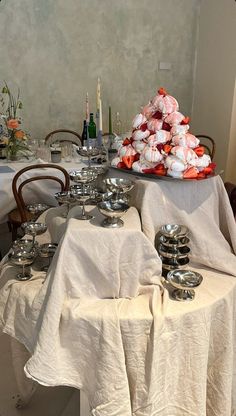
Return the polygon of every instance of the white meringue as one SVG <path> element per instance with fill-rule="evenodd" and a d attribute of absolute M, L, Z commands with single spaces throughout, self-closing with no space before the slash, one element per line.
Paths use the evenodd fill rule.
<path fill-rule="evenodd" d="M 133 121 L 133 124 L 132 125 L 134 129 L 138 129 L 141 125 L 147 122 L 147 120 L 146 116 L 141 113 L 140 113 L 136 115 Z"/>
<path fill-rule="evenodd" d="M 121 162 L 121 158 L 120 157 L 116 157 L 112 159 L 111 162 L 111 166 L 116 167 L 117 167 L 117 165 Z"/>
<path fill-rule="evenodd" d="M 187 147 L 193 149 L 197 147 L 199 145 L 200 141 L 198 138 L 193 135 L 189 133 L 179 133 L 181 134 L 177 134 L 172 137 L 172 143 L 174 146 L 178 146 Z"/>
<path fill-rule="evenodd" d="M 177 111 L 175 111 L 167 115 L 163 120 L 171 126 L 178 125 L 185 119 L 185 116 L 181 113 Z"/>
<path fill-rule="evenodd" d="M 162 129 L 163 121 L 159 119 L 151 118 L 148 122 L 147 126 L 149 130 L 153 131 L 154 132 L 155 132 Z"/>
<path fill-rule="evenodd" d="M 156 164 L 161 161 L 162 161 L 163 157 L 163 156 L 155 146 L 146 146 L 142 153 L 143 158 L 149 162 L 153 163 L 155 162 Z"/>
<path fill-rule="evenodd" d="M 171 137 L 170 132 L 169 132 L 165 130 L 160 130 L 156 132 L 155 137 L 157 143 L 159 144 L 163 143 L 162 144 L 168 143 L 166 142 L 170 141 Z"/>
<path fill-rule="evenodd" d="M 175 125 L 171 128 L 170 132 L 172 137 L 173 136 L 177 134 L 183 134 L 187 133 L 189 129 L 189 125 L 187 124 L 185 125 Z"/>
<path fill-rule="evenodd" d="M 176 146 L 171 149 L 171 153 L 177 157 L 185 163 L 190 163 L 190 162 L 195 160 L 198 158 L 196 154 L 192 149 L 181 146 Z"/>
<path fill-rule="evenodd" d="M 149 137 L 150 136 L 150 132 L 148 129 L 144 131 L 140 130 L 137 130 L 133 132 L 132 137 L 135 140 L 143 140 Z"/>
<path fill-rule="evenodd" d="M 147 144 L 147 143 L 141 140 L 142 141 L 137 141 L 139 140 L 135 141 L 132 144 L 133 147 L 137 153 L 141 153 L 144 149 Z"/>
<path fill-rule="evenodd" d="M 185 163 L 177 157 L 172 155 L 168 155 L 165 160 L 165 166 L 169 169 L 171 169 L 171 171 L 182 172 L 186 169 L 186 163 Z"/>
<path fill-rule="evenodd" d="M 173 177 L 173 178 L 177 178 L 182 179 L 183 177 L 183 171 L 177 171 L 170 169 L 167 170 L 167 175 Z"/>
<path fill-rule="evenodd" d="M 118 153 L 120 157 L 127 156 L 131 156 L 136 154 L 136 152 L 132 145 L 130 143 L 129 145 L 123 146 L 120 148 Z"/>

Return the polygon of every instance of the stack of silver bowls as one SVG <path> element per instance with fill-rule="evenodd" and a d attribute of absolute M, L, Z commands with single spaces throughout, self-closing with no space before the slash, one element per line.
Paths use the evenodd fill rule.
<path fill-rule="evenodd" d="M 165 278 L 167 276 L 168 272 L 177 269 L 184 269 L 189 262 L 189 256 L 190 248 L 188 247 L 189 239 L 187 236 L 189 232 L 188 228 L 186 226 L 175 224 L 167 224 L 162 226 L 158 235 L 158 239 L 157 248 L 159 254 L 162 261 L 162 274 Z"/>

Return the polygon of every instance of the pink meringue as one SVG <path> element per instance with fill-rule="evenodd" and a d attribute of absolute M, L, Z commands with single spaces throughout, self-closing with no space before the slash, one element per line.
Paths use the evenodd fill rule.
<path fill-rule="evenodd" d="M 136 154 L 137 153 L 136 151 L 130 143 L 129 145 L 125 146 L 123 146 L 120 148 L 118 153 L 121 158 L 125 156 L 132 156 Z"/>
<path fill-rule="evenodd" d="M 193 135 L 189 133 L 183 133 L 175 135 L 172 138 L 172 144 L 175 146 L 189 147 L 189 148 L 193 149 L 197 147 L 199 145 L 200 141 L 198 138 Z"/>
<path fill-rule="evenodd" d="M 156 110 L 162 112 L 160 113 L 166 114 L 166 115 L 179 110 L 179 105 L 176 99 L 173 97 L 167 94 L 168 95 L 164 95 L 156 94 L 158 95 L 154 97 L 152 101 L 152 105 L 156 108 Z"/>
<path fill-rule="evenodd" d="M 172 155 L 168 155 L 165 160 L 165 166 L 172 171 L 181 172 L 183 172 L 186 168 L 186 163 L 178 158 L 178 157 Z"/>
<path fill-rule="evenodd" d="M 163 156 L 155 146 L 148 146 L 150 145 L 146 146 L 142 153 L 143 158 L 149 162 L 157 164 L 158 163 L 163 160 Z"/>
<path fill-rule="evenodd" d="M 140 141 L 136 140 L 138 141 L 133 141 L 132 145 L 133 147 L 137 153 L 141 153 L 144 149 L 147 144 L 147 143 L 141 140 L 142 141 Z"/>
<path fill-rule="evenodd" d="M 116 167 L 117 167 L 117 166 L 121 161 L 122 159 L 120 157 L 117 157 L 113 158 L 111 162 L 111 166 Z"/>
<path fill-rule="evenodd" d="M 149 137 L 150 136 L 150 132 L 147 128 L 145 131 L 139 130 L 135 130 L 132 135 L 132 138 L 135 140 L 143 140 Z"/>
<path fill-rule="evenodd" d="M 161 130 L 157 131 L 155 135 L 155 139 L 157 143 L 158 144 L 162 144 L 160 143 L 164 144 L 168 142 L 169 140 L 170 142 L 171 137 L 170 132 L 169 132 L 165 130 Z"/>
<path fill-rule="evenodd" d="M 134 162 L 132 165 L 132 170 L 136 171 L 137 172 L 141 172 L 141 173 L 146 169 L 154 168 L 156 165 L 156 163 L 148 163 L 147 161 L 145 162 L 142 160 L 141 160 Z"/>
<path fill-rule="evenodd" d="M 197 158 L 192 165 L 198 168 L 199 171 L 203 170 L 205 167 L 209 166 L 210 162 L 211 164 L 211 159 L 209 155 L 205 154 L 203 156 L 199 157 L 197 157 Z"/>
<path fill-rule="evenodd" d="M 181 113 L 177 111 L 175 111 L 167 115 L 163 120 L 171 126 L 178 125 L 185 119 L 185 116 Z"/>
<path fill-rule="evenodd" d="M 163 121 L 159 119 L 151 118 L 148 122 L 147 126 L 149 130 L 153 131 L 154 132 L 155 132 L 162 129 Z"/>
<path fill-rule="evenodd" d="M 170 169 L 167 170 L 167 175 L 172 177 L 174 178 L 183 179 L 183 171 L 177 171 Z"/>
<path fill-rule="evenodd" d="M 183 134 L 187 133 L 189 129 L 189 125 L 187 124 L 185 125 L 175 125 L 171 128 L 170 132 L 172 136 L 176 135 L 177 134 Z"/>
<path fill-rule="evenodd" d="M 146 116 L 141 113 L 140 113 L 136 115 L 133 121 L 133 124 L 132 125 L 134 129 L 138 129 L 141 125 L 147 122 L 147 120 Z"/>
<path fill-rule="evenodd" d="M 150 101 L 148 105 L 147 103 L 147 105 L 143 107 L 142 112 L 142 113 L 147 119 L 151 118 L 151 117 L 156 111 L 155 107 L 153 106 L 151 102 Z"/>
<path fill-rule="evenodd" d="M 176 146 L 171 149 L 171 153 L 185 163 L 190 163 L 190 162 L 195 160 L 198 158 L 196 154 L 192 149 L 181 146 Z"/>

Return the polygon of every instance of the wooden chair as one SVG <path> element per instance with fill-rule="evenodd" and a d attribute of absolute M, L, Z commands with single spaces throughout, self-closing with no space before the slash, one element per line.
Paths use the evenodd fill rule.
<path fill-rule="evenodd" d="M 230 202 L 235 218 L 236 220 L 236 185 L 232 183 L 228 182 L 227 181 L 224 185 L 228 194 Z"/>
<path fill-rule="evenodd" d="M 200 134 L 195 136 L 200 139 L 200 145 L 204 147 L 207 151 L 212 160 L 213 160 L 215 153 L 215 148 L 216 148 L 214 140 L 209 136 L 208 135 L 204 135 Z"/>
<path fill-rule="evenodd" d="M 70 142 L 77 145 L 77 146 L 81 146 L 82 145 L 81 136 L 76 132 L 71 130 L 65 129 L 59 129 L 51 132 L 45 137 L 45 144 L 50 145 L 53 143 L 58 142 Z M 64 135 L 60 133 L 66 133 L 68 137 L 64 137 Z M 70 137 L 69 135 L 70 133 Z"/>
<path fill-rule="evenodd" d="M 17 172 L 13 179 L 12 184 L 12 189 L 14 197 L 16 202 L 17 208 L 12 211 L 8 214 L 8 222 L 9 228 L 12 232 L 12 240 L 15 240 L 17 237 L 17 230 L 20 225 L 24 222 L 32 220 L 33 216 L 27 209 L 23 196 L 22 192 L 25 185 L 38 180 L 52 180 L 58 183 L 61 191 L 68 191 L 70 183 L 70 178 L 68 173 L 63 167 L 53 164 L 36 164 L 24 168 Z M 34 170 L 35 169 L 40 169 L 40 175 L 37 171 L 37 176 L 33 176 L 20 182 L 20 184 L 18 181 L 22 174 L 30 170 Z M 64 176 L 63 180 L 59 178 L 56 174 L 52 175 L 47 174 L 44 170 L 46 168 L 51 168 L 55 169 L 60 172 L 62 172 Z"/>

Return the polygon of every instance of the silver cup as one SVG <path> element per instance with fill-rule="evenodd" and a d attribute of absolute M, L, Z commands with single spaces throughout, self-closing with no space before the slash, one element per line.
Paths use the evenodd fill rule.
<path fill-rule="evenodd" d="M 102 215 L 103 215 L 108 218 L 102 221 L 102 226 L 108 228 L 118 228 L 123 227 L 124 223 L 121 219 L 120 219 L 125 212 L 129 209 L 129 205 L 123 202 L 118 202 L 110 200 L 106 200 L 108 201 L 103 201 L 98 203 L 97 206 Z"/>
<path fill-rule="evenodd" d="M 196 272 L 189 270 L 171 270 L 167 275 L 167 280 L 172 286 L 176 288 L 173 292 L 172 295 L 173 298 L 179 301 L 190 301 L 194 299 L 195 295 L 193 288 L 198 287 L 201 283 L 203 279 L 202 275 Z"/>

